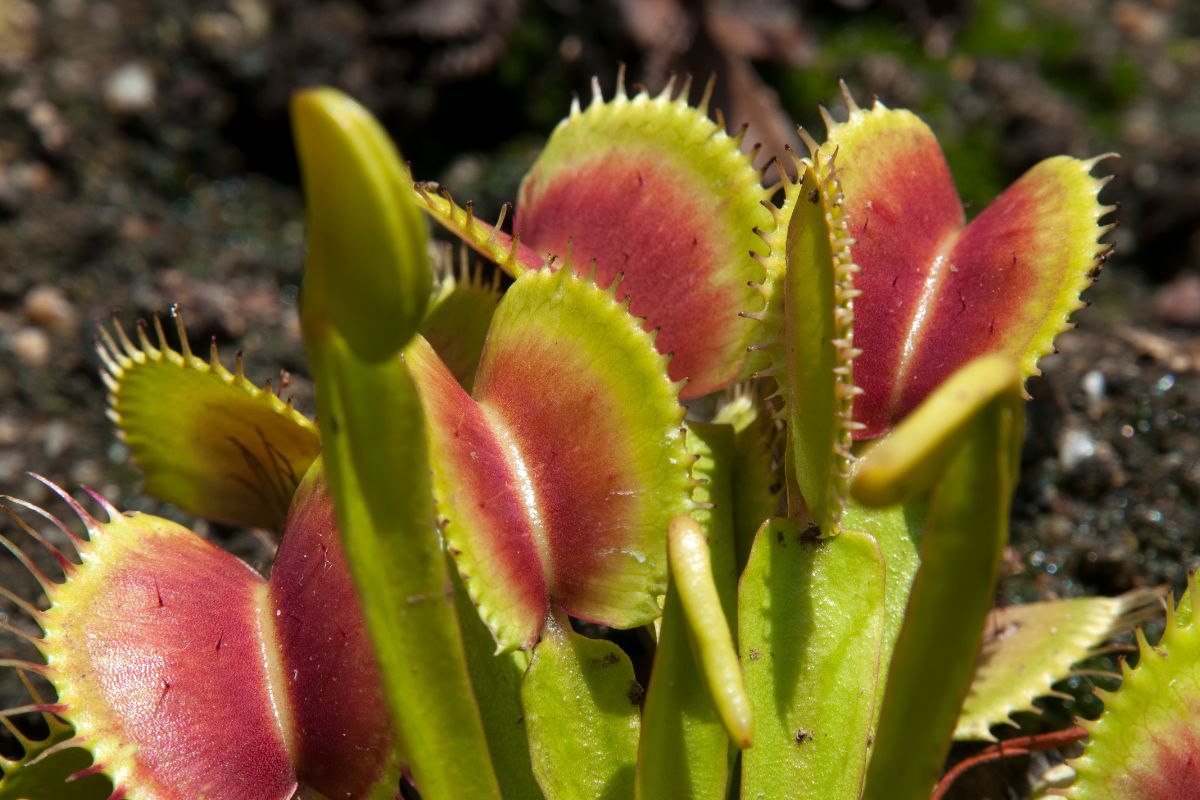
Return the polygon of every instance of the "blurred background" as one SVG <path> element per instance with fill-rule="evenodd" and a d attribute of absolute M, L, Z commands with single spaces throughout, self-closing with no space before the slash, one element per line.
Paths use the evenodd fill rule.
<path fill-rule="evenodd" d="M 244 349 L 248 373 L 259 380 L 290 374 L 288 392 L 312 409 L 295 309 L 302 262 L 302 203 L 287 117 L 287 98 L 298 87 L 326 83 L 347 90 L 375 111 L 394 134 L 419 179 L 440 181 L 486 216 L 514 197 L 519 181 L 576 92 L 588 99 L 592 75 L 611 93 L 619 63 L 627 64 L 629 80 L 658 91 L 672 72 L 719 76 L 715 104 L 771 153 L 794 140 L 797 123 L 822 136 L 818 104 L 844 115 L 838 79 L 859 99 L 914 109 L 936 130 L 971 216 L 1022 172 L 1047 155 L 1121 153 L 1098 168 L 1116 176 L 1103 198 L 1121 204 L 1114 256 L 1058 355 L 1044 360 L 1045 376 L 1031 382 L 1030 427 L 1001 602 L 1090 593 L 1113 594 L 1138 585 L 1181 582 L 1200 562 L 1200 7 L 1191 0 L 710 0 L 552 0 L 0 0 L 0 491 L 44 503 L 47 490 L 24 474 L 34 469 L 65 485 L 90 484 L 121 505 L 175 515 L 138 495 L 138 478 L 107 420 L 92 340 L 97 323 L 115 311 L 127 326 L 179 303 L 196 346 L 213 337 L 229 362 Z M 269 563 L 271 544 L 265 537 L 197 525 L 260 568 Z"/>

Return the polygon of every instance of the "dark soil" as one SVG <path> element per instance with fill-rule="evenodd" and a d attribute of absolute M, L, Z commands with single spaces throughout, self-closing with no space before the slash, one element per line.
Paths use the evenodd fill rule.
<path fill-rule="evenodd" d="M 405 3 L 398 0 L 0 0 L 0 491 L 41 504 L 53 500 L 30 469 L 70 488 L 87 483 L 118 504 L 181 518 L 260 568 L 270 562 L 270 538 L 189 520 L 138 493 L 138 476 L 107 420 L 92 337 L 113 312 L 124 326 L 179 304 L 196 345 L 213 338 L 228 357 L 244 350 L 249 374 L 265 380 L 287 370 L 300 408 L 312 407 L 295 311 L 302 260 L 302 205 L 285 113 L 288 96 L 299 87 L 326 82 L 344 88 L 373 108 L 393 131 L 419 177 L 440 180 L 488 214 L 509 198 L 539 145 L 594 73 L 610 88 L 619 61 L 653 88 L 673 69 L 720 73 L 731 122 L 748 121 L 770 149 L 792 139 L 791 118 L 818 132 L 817 103 L 839 106 L 836 78 L 843 77 L 856 94 L 916 109 L 941 136 L 967 202 L 976 209 L 1042 156 L 1120 151 L 1123 159 L 1103 165 L 1117 177 L 1104 196 L 1122 204 L 1114 257 L 1073 330 L 1030 385 L 1029 432 L 1002 602 L 1091 593 L 1114 594 L 1139 585 L 1166 583 L 1178 590 L 1200 560 L 1200 92 L 1200 7 L 1182 0 L 1048 0 L 771 2 L 702 4 L 493 0 Z M 0 582 L 29 592 L 29 581 L 9 566 Z"/>

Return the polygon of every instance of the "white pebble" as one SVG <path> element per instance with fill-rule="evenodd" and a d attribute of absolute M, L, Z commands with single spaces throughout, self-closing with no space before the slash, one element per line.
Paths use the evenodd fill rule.
<path fill-rule="evenodd" d="M 153 76 L 145 65 L 135 62 L 130 62 L 120 67 L 111 74 L 105 83 L 104 94 L 106 102 L 112 112 L 120 114 L 135 114 L 151 108 L 154 104 L 156 96 L 156 87 Z"/>
<path fill-rule="evenodd" d="M 77 325 L 77 314 L 74 307 L 61 288 L 50 285 L 40 285 L 29 291 L 24 300 L 24 313 L 28 320 L 35 325 L 51 332 L 65 334 L 74 331 Z"/>
<path fill-rule="evenodd" d="M 10 348 L 22 364 L 27 367 L 37 368 L 45 366 L 49 361 L 51 350 L 51 345 L 48 336 L 42 330 L 32 327 L 25 327 L 15 332 L 10 339 Z"/>
<path fill-rule="evenodd" d="M 1068 471 L 1096 455 L 1096 443 L 1089 433 L 1077 428 L 1068 428 L 1063 432 L 1059 441 L 1059 461 L 1063 468 Z"/>
<path fill-rule="evenodd" d="M 1084 374 L 1081 383 L 1089 405 L 1090 406 L 1098 405 L 1105 395 L 1106 391 L 1106 380 L 1104 375 L 1101 371 L 1093 369 Z"/>

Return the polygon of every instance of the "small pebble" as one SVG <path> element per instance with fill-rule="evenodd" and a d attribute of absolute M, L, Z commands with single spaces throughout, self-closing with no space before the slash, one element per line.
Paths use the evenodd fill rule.
<path fill-rule="evenodd" d="M 70 130 L 61 114 L 56 107 L 46 100 L 42 99 L 34 103 L 27 112 L 27 120 L 38 136 L 39 142 L 44 149 L 52 153 L 58 153 L 64 150 L 69 142 L 70 136 Z"/>
<path fill-rule="evenodd" d="M 68 334 L 74 331 L 79 323 L 76 310 L 62 289 L 56 286 L 43 284 L 35 287 L 29 291 L 24 300 L 24 314 L 31 323 L 51 333 Z"/>
<path fill-rule="evenodd" d="M 44 454 L 50 459 L 54 459 L 60 456 L 71 446 L 75 439 L 75 434 L 71 428 L 65 421 L 60 419 L 50 422 L 46 427 L 42 436 Z"/>
<path fill-rule="evenodd" d="M 51 343 L 46 333 L 35 327 L 25 327 L 15 332 L 10 339 L 10 348 L 23 366 L 34 368 L 44 367 L 49 361 L 51 350 Z"/>
<path fill-rule="evenodd" d="M 104 479 L 104 472 L 95 460 L 86 459 L 77 462 L 72 466 L 70 472 L 71 482 L 74 484 L 81 484 L 90 486 L 94 486 Z"/>
<path fill-rule="evenodd" d="M 7 486 L 11 486 L 14 481 L 18 479 L 23 469 L 24 462 L 24 458 L 23 454 L 15 450 L 0 453 L 0 482 Z"/>
<path fill-rule="evenodd" d="M 1098 411 L 1104 399 L 1106 392 L 1106 380 L 1104 374 L 1098 370 L 1090 370 L 1082 377 L 1081 384 L 1086 397 L 1089 413 Z"/>
<path fill-rule="evenodd" d="M 52 172 L 43 163 L 33 161 L 8 164 L 0 164 L 0 207 L 12 213 L 20 211 L 33 197 L 49 188 L 53 180 Z"/>
<path fill-rule="evenodd" d="M 0 416 L 0 446 L 10 446 L 15 444 L 20 441 L 23 428 L 14 416 L 8 415 Z"/>
<path fill-rule="evenodd" d="M 108 107 L 115 113 L 128 115 L 143 112 L 153 107 L 156 99 L 156 87 L 153 76 L 145 65 L 137 62 L 130 62 L 120 67 L 111 74 L 105 84 L 104 95 Z"/>
<path fill-rule="evenodd" d="M 1059 461 L 1064 470 L 1069 471 L 1073 469 L 1081 463 L 1095 456 L 1096 452 L 1096 445 L 1094 440 L 1088 432 L 1078 428 L 1068 428 L 1063 433 L 1059 442 Z"/>

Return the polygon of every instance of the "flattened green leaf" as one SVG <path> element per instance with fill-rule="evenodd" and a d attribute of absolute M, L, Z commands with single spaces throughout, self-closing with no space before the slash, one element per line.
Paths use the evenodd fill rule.
<path fill-rule="evenodd" d="M 511 236 L 503 231 L 502 227 L 510 209 L 507 203 L 502 209 L 499 218 L 494 225 L 482 222 L 475 216 L 472 203 L 468 201 L 465 207 L 458 206 L 448 191 L 432 183 L 416 183 L 413 189 L 415 199 L 428 215 L 470 247 L 496 264 L 508 274 L 515 276 L 527 269 L 538 269 L 544 265 L 545 259 L 530 247 L 521 244 L 520 238 Z"/>
<path fill-rule="evenodd" d="M 775 376 L 781 388 L 793 474 L 810 517 L 824 535 L 836 535 L 845 501 L 851 460 L 852 406 L 856 392 L 851 373 L 855 350 L 853 344 L 853 276 L 857 269 L 851 260 L 840 189 L 833 175 L 833 161 L 817 152 L 812 162 L 795 161 L 802 176 L 800 183 L 787 182 L 791 213 L 786 242 L 787 257 L 780 350 Z"/>
<path fill-rule="evenodd" d="M 643 714 L 638 756 L 637 797 L 645 800 L 672 796 L 681 800 L 724 800 L 729 774 L 729 739 L 700 670 L 677 587 L 673 581 L 668 588 Z M 712 562 L 711 572 L 725 619 L 732 619 L 736 606 L 737 567 L 735 559 L 731 513 L 731 479 L 734 432 L 729 426 L 690 423 L 687 440 L 689 450 L 699 456 L 693 468 L 693 476 L 706 481 L 697 486 L 693 495 L 698 507 L 691 513 L 704 527 Z"/>
<path fill-rule="evenodd" d="M 294 96 L 291 111 L 307 206 L 307 249 L 303 304 L 308 325 L 320 319 L 338 329 L 353 351 L 366 361 L 377 361 L 392 355 L 410 339 L 424 316 L 433 280 L 426 250 L 427 234 L 422 215 L 410 192 L 411 179 L 388 135 L 366 109 L 337 90 L 323 88 L 301 91 Z"/>
<path fill-rule="evenodd" d="M 97 350 L 106 368 L 102 375 L 108 387 L 109 414 L 130 449 L 133 460 L 145 475 L 145 491 L 192 514 L 229 523 L 280 530 L 297 485 L 321 449 L 316 425 L 274 394 L 269 383 L 259 388 L 246 379 L 239 356 L 235 373 L 226 369 L 219 361 L 214 346 L 208 362 L 192 355 L 182 321 L 176 316 L 180 350 L 173 349 L 168 343 L 159 320 L 155 319 L 156 344 L 151 343 L 144 326 L 139 326 L 136 346 L 115 323 L 114 334 L 101 327 Z"/>
<path fill-rule="evenodd" d="M 1034 710 L 1033 700 L 1053 694 L 1052 685 L 1070 675 L 1074 664 L 1089 657 L 1105 642 L 1160 614 L 1164 591 L 1160 589 L 1137 589 L 1116 598 L 1090 597 L 1025 604 L 996 609 L 990 612 L 975 674 L 955 731 L 955 739 L 995 740 L 990 729 L 999 724 L 1012 724 L 1011 715 L 1016 712 Z"/>
<path fill-rule="evenodd" d="M 742 754 L 742 800 L 785 797 L 800 800 L 850 800 L 859 797 L 873 728 L 882 630 L 884 567 L 878 547 L 870 536 L 850 531 L 824 539 L 801 536 L 794 523 L 775 518 L 763 524 L 741 582 L 739 597 L 739 641 L 745 677 L 755 716 L 756 738 L 754 746 Z"/>
<path fill-rule="evenodd" d="M 969 687 L 998 573 L 1001 554 L 1007 540 L 1010 497 L 1015 480 L 1022 419 L 1019 371 L 1007 358 L 994 355 L 978 359 L 960 370 L 865 458 L 852 489 L 858 499 L 902 500 L 934 483 L 921 543 L 921 561 L 909 599 L 905 618 L 892 658 L 864 794 L 867 800 L 914 800 L 928 797 L 945 760 L 959 712 Z"/>
<path fill-rule="evenodd" d="M 628 657 L 614 643 L 586 638 L 571 631 L 564 617 L 547 626 L 535 650 L 521 690 L 535 773 L 547 800 L 623 800 L 633 796 L 639 725 L 639 702 L 643 691 L 635 679 Z"/>
<path fill-rule="evenodd" d="M 1105 712 L 1096 721 L 1080 721 L 1090 735 L 1082 756 L 1069 762 L 1076 772 L 1075 782 L 1061 795 L 1078 800 L 1192 800 L 1200 783 L 1200 644 L 1200 628 L 1191 612 L 1200 594 L 1194 573 L 1178 610 L 1168 606 L 1166 628 L 1158 645 L 1150 646 L 1139 628 L 1138 633 L 1139 658 L 1135 669 L 1122 662 L 1123 683 L 1116 692 L 1096 691 L 1105 704 Z"/>
<path fill-rule="evenodd" d="M 875 709 L 876 719 L 881 708 L 891 656 L 901 629 L 913 580 L 919 565 L 920 534 L 927 509 L 927 497 L 915 498 L 904 504 L 882 508 L 866 508 L 850 499 L 841 522 L 846 529 L 861 531 L 874 539 L 882 555 L 886 576 L 882 614 L 882 639 L 879 678 L 876 682 L 877 695 Z"/>

